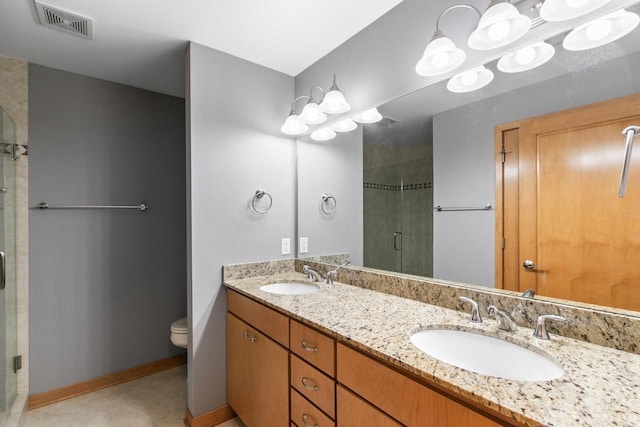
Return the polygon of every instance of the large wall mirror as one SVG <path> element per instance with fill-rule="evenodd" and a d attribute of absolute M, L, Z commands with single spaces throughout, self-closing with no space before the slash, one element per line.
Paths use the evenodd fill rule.
<path fill-rule="evenodd" d="M 536 69 L 516 74 L 498 72 L 495 61 L 486 64 L 494 73 L 495 79 L 489 86 L 474 92 L 455 94 L 448 91 L 445 82 L 437 83 L 377 107 L 384 119 L 376 123 L 359 126 L 359 130 L 322 143 L 305 138 L 298 139 L 298 237 L 308 237 L 309 248 L 298 257 L 347 253 L 355 265 L 440 279 L 492 288 L 496 287 L 496 158 L 496 126 L 632 94 L 640 93 L 640 28 L 636 28 L 632 33 L 605 46 L 577 52 L 566 51 L 562 46 L 563 34 L 546 41 L 556 46 L 556 54 L 551 61 Z M 616 155 L 604 156 L 601 160 L 623 165 L 625 140 L 620 132 Z M 323 194 L 333 195 L 337 202 L 335 212 L 328 214 L 322 211 Z M 640 150 L 636 150 L 631 168 L 640 169 Z M 626 255 L 630 263 L 640 264 L 637 249 L 635 255 Z M 640 187 L 640 174 L 630 180 L 629 186 Z M 640 5 L 636 4 L 626 9 L 640 15 Z M 629 217 L 640 224 L 640 210 Z M 606 204 L 616 200 L 594 200 L 593 203 Z M 611 264 L 610 259 L 601 259 L 604 266 Z M 640 277 L 635 277 L 638 289 L 640 295 Z M 507 289 L 519 289 L 515 284 Z"/>

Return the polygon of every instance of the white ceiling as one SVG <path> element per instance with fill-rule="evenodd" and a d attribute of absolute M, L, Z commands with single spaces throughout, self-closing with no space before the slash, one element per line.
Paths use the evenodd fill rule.
<path fill-rule="evenodd" d="M 184 50 L 188 41 L 193 41 L 284 73 L 295 76 L 387 12 L 403 0 L 107 0 L 44 0 L 48 5 L 93 19 L 93 40 L 87 40 L 64 32 L 39 25 L 34 0 L 5 0 L 0 2 L 0 54 L 42 65 L 181 97 L 184 96 Z"/>

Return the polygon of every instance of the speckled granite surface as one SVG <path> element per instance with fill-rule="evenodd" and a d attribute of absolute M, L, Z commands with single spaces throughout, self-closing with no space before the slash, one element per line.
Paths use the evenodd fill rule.
<path fill-rule="evenodd" d="M 339 268 L 337 278 L 340 282 L 460 311 L 468 310 L 458 298 L 460 295 L 470 297 L 480 304 L 483 316 L 487 317 L 486 308 L 491 304 L 509 312 L 516 310 L 515 319 L 520 326 L 533 328 L 538 316 L 544 314 L 553 314 L 565 317 L 567 321 L 549 323 L 548 329 L 553 333 L 591 343 L 640 354 L 640 318 L 637 313 L 624 310 L 541 297 L 537 296 L 533 299 L 522 298 L 519 293 L 420 277 L 358 267 Z M 319 272 L 324 272 L 336 267 L 332 265 L 296 260 L 296 271 L 302 272 L 302 264 L 308 264 Z"/>
<path fill-rule="evenodd" d="M 513 333 L 495 331 L 495 321 L 488 319 L 479 325 L 469 323 L 465 313 L 397 296 L 339 283 L 333 285 L 317 284 L 322 290 L 314 294 L 301 296 L 289 296 L 269 294 L 259 289 L 264 284 L 286 281 L 305 281 L 304 275 L 292 272 L 241 279 L 225 279 L 226 286 L 251 297 L 295 319 L 300 320 L 344 342 L 454 393 L 500 413 L 517 423 L 534 426 L 640 426 L 640 356 L 634 354 L 553 335 L 552 341 L 537 341 L 531 337 L 532 329 L 522 328 Z M 412 331 L 440 326 L 467 329 L 505 339 L 547 354 L 564 367 L 566 375 L 556 380 L 541 382 L 520 382 L 476 374 L 439 361 L 426 355 L 413 346 L 409 338 Z"/>

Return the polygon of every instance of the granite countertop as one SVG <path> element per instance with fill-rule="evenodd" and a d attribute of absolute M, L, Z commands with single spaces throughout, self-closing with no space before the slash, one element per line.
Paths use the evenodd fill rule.
<path fill-rule="evenodd" d="M 540 341 L 532 337 L 532 329 L 520 328 L 515 332 L 496 331 L 494 319 L 487 319 L 481 324 L 470 323 L 465 313 L 340 283 L 333 284 L 315 283 L 320 289 L 318 293 L 298 296 L 270 294 L 259 289 L 262 285 L 279 282 L 307 282 L 303 274 L 291 272 L 273 275 L 225 281 L 227 287 L 253 298 L 364 352 L 382 359 L 445 390 L 498 412 L 515 422 L 533 426 L 640 426 L 640 355 L 625 352 L 554 335 L 550 341 Z M 412 344 L 409 338 L 414 331 L 438 327 L 470 330 L 504 339 L 550 356 L 565 368 L 566 375 L 556 380 L 537 382 L 522 382 L 477 374 L 440 361 L 423 353 Z"/>

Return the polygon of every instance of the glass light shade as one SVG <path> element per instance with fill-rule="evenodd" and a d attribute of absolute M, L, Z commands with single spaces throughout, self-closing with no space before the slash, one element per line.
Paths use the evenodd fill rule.
<path fill-rule="evenodd" d="M 493 72 L 483 66 L 479 66 L 470 70 L 457 74 L 450 79 L 447 84 L 447 89 L 452 92 L 457 93 L 463 93 L 477 90 L 489 84 L 493 80 L 494 76 Z"/>
<path fill-rule="evenodd" d="M 343 113 L 349 111 L 351 107 L 347 102 L 344 96 L 339 89 L 335 87 L 326 94 L 324 98 L 319 107 L 324 113 L 334 114 L 338 114 Z"/>
<path fill-rule="evenodd" d="M 327 120 L 327 116 L 324 114 L 316 103 L 310 100 L 304 107 L 299 117 L 305 123 L 310 125 L 323 123 Z"/>
<path fill-rule="evenodd" d="M 351 118 L 347 118 L 331 125 L 331 129 L 337 132 L 348 132 L 356 129 L 357 125 Z"/>
<path fill-rule="evenodd" d="M 477 27 L 470 35 L 468 41 L 468 46 L 476 50 L 488 50 L 504 46 L 513 42 L 525 35 L 531 26 L 531 22 L 530 18 L 524 15 L 520 14 L 516 7 L 507 2 L 492 2 L 490 6 L 481 17 Z"/>
<path fill-rule="evenodd" d="M 623 9 L 602 17 L 577 27 L 568 34 L 563 41 L 563 47 L 568 50 L 573 51 L 578 51 L 585 50 L 601 46 L 616 40 L 626 35 L 636 28 L 640 22 L 640 17 L 636 14 Z"/>
<path fill-rule="evenodd" d="M 311 133 L 310 137 L 314 140 L 319 141 L 325 141 L 330 140 L 336 137 L 336 133 L 331 129 L 327 127 L 323 127 Z"/>
<path fill-rule="evenodd" d="M 438 30 L 437 30 L 432 39 L 427 46 L 422 57 L 417 64 L 415 69 L 417 74 L 424 76 L 434 76 L 444 74 L 457 68 L 466 60 L 466 55 L 464 51 L 456 47 L 452 40 L 445 36 Z"/>
<path fill-rule="evenodd" d="M 555 48 L 551 45 L 543 41 L 542 41 L 516 51 L 506 54 L 497 62 L 497 68 L 504 73 L 515 73 L 530 70 L 540 66 L 549 61 L 555 55 Z"/>
<path fill-rule="evenodd" d="M 299 116 L 292 112 L 287 118 L 281 129 L 282 132 L 289 135 L 299 135 L 304 133 L 308 130 L 308 126 L 299 118 Z"/>
<path fill-rule="evenodd" d="M 368 123 L 374 123 L 380 121 L 382 118 L 381 114 L 378 112 L 377 108 L 372 108 L 361 113 L 353 116 L 352 118 L 355 122 L 367 124 Z"/>
<path fill-rule="evenodd" d="M 545 0 L 540 10 L 540 16 L 543 20 L 553 22 L 570 20 L 587 14 L 599 8 L 609 2 L 611 0 Z"/>

